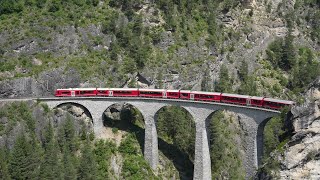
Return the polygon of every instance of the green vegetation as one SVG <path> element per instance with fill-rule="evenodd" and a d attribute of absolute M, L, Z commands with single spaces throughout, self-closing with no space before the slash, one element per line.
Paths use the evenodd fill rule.
<path fill-rule="evenodd" d="M 26 132 L 21 131 L 15 142 L 13 149 L 10 150 L 6 147 L 0 147 L 0 175 L 1 179 L 35 179 L 37 178 L 46 179 L 112 179 L 115 177 L 114 173 L 111 169 L 111 158 L 121 153 L 123 158 L 123 162 L 121 174 L 121 179 L 156 179 L 156 178 L 143 156 L 135 133 L 129 133 L 124 139 L 118 148 L 113 142 L 101 140 L 92 143 L 89 132 L 77 132 L 74 125 L 74 121 L 71 115 L 68 115 L 63 123 L 56 128 L 49 121 L 41 132 L 41 138 L 35 135 L 35 128 L 29 128 L 25 129 Z M 21 124 L 20 126 L 32 127 L 23 117 L 33 119 L 31 111 L 34 108 L 40 108 L 44 105 L 33 105 L 29 107 L 25 102 L 20 103 L 14 103 L 6 105 L 1 109 L 0 118 L 8 117 L 8 121 L 5 125 L 5 130 L 11 121 Z M 53 115 L 50 112 L 46 115 Z"/>
<path fill-rule="evenodd" d="M 157 131 L 159 137 L 162 141 L 159 141 L 159 150 L 163 152 L 167 157 L 173 161 L 177 169 L 180 173 L 184 172 L 188 177 L 192 177 L 193 172 L 193 168 L 195 141 L 195 124 L 190 114 L 186 110 L 176 106 L 172 106 L 170 107 L 165 107 L 159 110 L 158 114 L 157 123 Z M 164 141 L 165 143 L 161 142 Z"/>
<path fill-rule="evenodd" d="M 24 122 L 27 126 L 27 131 L 32 134 L 34 133 L 35 127 L 35 121 L 33 117 L 32 118 L 32 114 L 30 111 L 30 107 L 24 102 L 14 102 L 16 103 L 12 103 L 11 106 L 6 106 L 0 109 L 0 118 L 5 117 L 9 118 L 8 119 L 8 123 L 6 125 L 4 124 L 0 124 L 0 135 L 6 134 L 10 131 L 11 131 L 14 126 L 15 126 L 17 122 Z"/>
<path fill-rule="evenodd" d="M 232 127 L 234 122 L 233 122 L 231 116 L 230 118 L 226 118 L 223 111 L 219 111 L 215 113 L 210 121 L 209 130 L 210 128 L 210 154 L 211 158 L 212 178 L 215 179 L 245 179 L 245 172 L 244 168 L 242 164 L 241 154 L 235 138 L 236 135 L 239 135 L 234 127 Z"/>
<path fill-rule="evenodd" d="M 215 91 L 218 92 L 230 92 L 228 93 L 232 92 L 232 80 L 229 75 L 229 73 L 227 67 L 223 64 L 220 69 L 220 76 L 219 74 L 220 79 L 216 86 L 215 87 Z"/>
<path fill-rule="evenodd" d="M 257 86 L 253 75 L 248 75 L 248 66 L 247 62 L 243 61 L 242 62 L 239 71 L 239 78 L 241 82 L 241 84 L 238 90 L 238 93 L 241 94 L 247 94 L 252 96 L 257 95 L 258 95 Z"/>
<path fill-rule="evenodd" d="M 279 39 L 270 44 L 266 51 L 267 55 L 267 60 L 270 62 L 274 69 L 282 71 L 286 71 L 289 75 L 288 81 L 284 79 L 280 75 L 280 81 L 281 85 L 285 86 L 296 94 L 300 93 L 300 92 L 320 74 L 319 67 L 320 69 L 320 64 L 317 60 L 312 50 L 306 47 L 301 47 L 297 50 L 298 47 L 294 47 L 292 40 L 292 35 L 283 39 Z"/>
<path fill-rule="evenodd" d="M 133 73 L 141 70 L 146 67 L 159 67 L 163 64 L 157 59 L 163 60 L 168 58 L 172 59 L 178 47 L 187 46 L 188 42 L 195 42 L 205 36 L 207 46 L 214 46 L 218 51 L 223 41 L 222 27 L 216 21 L 216 17 L 219 11 L 227 11 L 239 5 L 241 1 L 225 1 L 207 0 L 202 2 L 194 1 L 179 1 L 165 0 L 157 1 L 149 6 L 160 8 L 150 17 L 157 21 L 162 16 L 166 23 L 158 22 L 159 26 L 145 26 L 143 14 L 137 12 L 141 7 L 142 1 L 118 1 L 112 0 L 101 3 L 97 0 L 83 0 L 79 1 L 69 0 L 65 1 L 59 0 L 17 0 L 13 1 L 1 0 L 0 17 L 1 24 L 7 24 L 0 27 L 0 31 L 9 31 L 12 36 L 0 49 L 1 56 L 8 50 L 3 47 L 9 47 L 16 42 L 25 41 L 31 38 L 37 38 L 39 52 L 35 52 L 31 55 L 22 53 L 21 57 L 7 56 L 0 63 L 0 72 L 9 71 L 16 71 L 13 75 L 16 77 L 36 75 L 45 70 L 54 68 L 64 64 L 79 71 L 84 81 L 97 76 L 109 84 L 123 80 L 127 73 Z M 44 52 L 52 43 L 57 33 L 65 35 L 69 26 L 75 27 L 76 34 L 79 35 L 79 51 L 73 51 L 64 47 L 58 47 L 64 52 L 68 50 L 70 54 L 50 52 Z M 165 31 L 171 31 L 176 43 L 170 47 L 172 51 L 165 53 L 155 46 L 162 40 L 161 34 Z M 98 35 L 82 32 L 91 26 L 100 27 L 104 34 Z M 110 65 L 113 70 L 113 81 L 107 78 Z M 113 37 L 111 43 L 107 43 L 104 35 L 109 35 Z M 43 62 L 40 66 L 33 63 L 34 57 Z M 206 59 L 199 59 L 196 63 L 202 64 Z M 179 62 L 175 63 L 175 68 L 182 68 Z M 17 71 L 17 67 L 22 68 L 23 72 Z M 105 47 L 99 50 L 95 47 Z M 119 58 L 124 61 L 119 62 Z"/>
<path fill-rule="evenodd" d="M 266 165 L 259 171 L 263 171 L 269 174 L 273 171 L 277 171 L 280 167 L 279 168 L 280 162 L 278 162 L 278 161 L 276 156 L 270 156 L 270 153 L 275 151 L 281 153 L 283 150 L 284 145 L 288 142 L 289 138 L 293 135 L 291 131 L 285 123 L 286 116 L 289 110 L 289 108 L 285 108 L 281 110 L 281 114 L 278 116 L 274 117 L 270 120 L 267 123 L 264 129 L 264 149 L 263 160 Z"/>

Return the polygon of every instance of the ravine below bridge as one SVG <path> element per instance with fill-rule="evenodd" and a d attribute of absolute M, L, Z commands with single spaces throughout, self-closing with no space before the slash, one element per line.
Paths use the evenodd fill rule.
<path fill-rule="evenodd" d="M 266 122 L 272 117 L 280 113 L 278 111 L 254 107 L 242 106 L 237 105 L 212 102 L 189 101 L 185 100 L 167 99 L 141 98 L 131 97 L 133 98 L 115 97 L 69 97 L 61 98 L 54 97 L 50 98 L 42 98 L 16 99 L 19 100 L 27 100 L 32 99 L 47 103 L 50 108 L 54 109 L 62 104 L 69 103 L 79 105 L 85 108 L 91 115 L 93 122 L 93 130 L 97 138 L 101 137 L 104 128 L 103 121 L 103 117 L 104 111 L 112 105 L 125 103 L 130 104 L 140 111 L 145 121 L 145 131 L 144 156 L 147 161 L 155 171 L 157 168 L 159 159 L 158 150 L 158 139 L 156 127 L 156 115 L 159 110 L 164 107 L 173 105 L 182 107 L 188 111 L 194 119 L 196 126 L 195 155 L 194 166 L 194 179 L 204 180 L 211 179 L 211 165 L 207 125 L 210 118 L 213 113 L 220 110 L 226 110 L 236 113 L 247 131 L 245 149 L 245 160 L 244 165 L 246 170 L 247 178 L 252 177 L 256 171 L 260 163 L 263 152 L 263 132 Z M 6 101 L 4 98 L 2 101 Z"/>

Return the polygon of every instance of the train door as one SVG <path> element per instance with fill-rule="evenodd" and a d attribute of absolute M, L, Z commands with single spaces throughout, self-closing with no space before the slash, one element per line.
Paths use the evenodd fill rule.
<path fill-rule="evenodd" d="M 163 98 L 167 98 L 167 92 L 165 90 L 163 93 Z"/>
<path fill-rule="evenodd" d="M 109 91 L 109 96 L 112 97 L 113 95 L 113 91 Z"/>
<path fill-rule="evenodd" d="M 246 99 L 246 102 L 247 106 L 251 106 L 251 97 L 250 97 Z"/>
<path fill-rule="evenodd" d="M 194 100 L 194 94 L 190 94 L 190 99 L 193 100 Z"/>
<path fill-rule="evenodd" d="M 74 97 L 75 97 L 75 91 L 71 91 L 71 96 Z"/>

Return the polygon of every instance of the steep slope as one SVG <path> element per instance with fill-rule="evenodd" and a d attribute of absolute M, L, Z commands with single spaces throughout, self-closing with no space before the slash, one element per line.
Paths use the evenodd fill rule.
<path fill-rule="evenodd" d="M 288 98 L 282 91 L 287 90 L 292 74 L 292 69 L 280 68 L 274 63 L 267 50 L 273 41 L 288 36 L 288 29 L 292 36 L 289 44 L 283 42 L 284 49 L 279 60 L 285 63 L 286 57 L 286 47 L 292 48 L 296 55 L 294 59 L 299 60 L 300 56 L 297 49 L 308 48 L 313 54 L 312 60 L 319 61 L 319 54 L 315 53 L 319 48 L 318 12 L 317 8 L 319 4 L 315 1 L 259 1 L 255 0 L 245 1 L 189 1 L 174 2 L 169 0 L 157 1 L 81 1 L 77 3 L 57 0 L 31 1 L 18 0 L 15 8 L 3 6 L 0 12 L 1 16 L 0 39 L 1 87 L 0 91 L 2 97 L 15 96 L 46 96 L 51 94 L 55 88 L 61 87 L 110 86 L 108 87 L 137 86 L 135 82 L 137 73 L 145 78 L 149 87 L 158 87 L 204 90 L 219 90 L 249 94 L 276 96 L 284 98 Z M 220 81 L 220 66 L 227 66 L 231 88 L 218 88 Z M 241 66 L 243 62 L 247 64 L 246 73 L 250 78 L 242 78 L 241 73 Z M 256 91 L 249 90 L 249 85 L 254 83 Z M 143 88 L 147 85 L 139 83 Z"/>

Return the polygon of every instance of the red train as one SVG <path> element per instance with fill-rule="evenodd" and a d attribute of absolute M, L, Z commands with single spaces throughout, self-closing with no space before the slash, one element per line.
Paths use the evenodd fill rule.
<path fill-rule="evenodd" d="M 61 97 L 71 97 L 86 96 L 84 97 L 93 96 L 120 97 L 136 97 L 157 98 L 180 99 L 199 101 L 220 102 L 225 103 L 241 105 L 246 106 L 252 106 L 273 109 L 278 110 L 285 106 L 289 106 L 294 105 L 294 101 L 281 100 L 269 98 L 243 95 L 213 92 L 192 91 L 186 90 L 177 90 L 155 89 L 148 89 L 126 88 L 72 88 L 68 89 L 57 89 L 54 96 Z"/>

